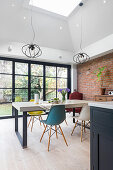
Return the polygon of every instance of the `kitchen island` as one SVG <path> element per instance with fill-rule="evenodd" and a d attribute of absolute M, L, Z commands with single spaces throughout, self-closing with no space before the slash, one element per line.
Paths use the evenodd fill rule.
<path fill-rule="evenodd" d="M 90 129 L 90 170 L 113 170 L 113 102 L 93 102 L 95 103 L 91 103 L 87 104 L 90 106 L 90 118 L 91 122 Z"/>

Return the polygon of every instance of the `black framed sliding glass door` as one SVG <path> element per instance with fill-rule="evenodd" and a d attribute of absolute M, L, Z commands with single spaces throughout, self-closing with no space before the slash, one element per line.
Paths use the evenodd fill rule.
<path fill-rule="evenodd" d="M 12 102 L 20 102 L 29 101 L 30 99 L 34 99 L 34 93 L 38 93 L 40 97 L 40 99 L 45 100 L 49 100 L 54 98 L 57 97 L 61 98 L 61 95 L 56 91 L 60 88 L 67 88 L 67 87 L 71 89 L 71 77 L 70 73 L 71 67 L 72 66 L 68 65 L 59 64 L 42 62 L 25 60 L 17 59 L 10 58 L 0 57 L 0 119 L 3 118 L 9 118 L 14 116 L 12 113 Z"/>

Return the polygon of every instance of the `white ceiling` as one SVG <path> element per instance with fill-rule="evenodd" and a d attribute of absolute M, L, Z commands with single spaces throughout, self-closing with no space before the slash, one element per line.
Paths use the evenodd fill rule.
<path fill-rule="evenodd" d="M 23 4 L 23 0 L 0 0 L 0 39 L 16 42 L 26 43 L 31 42 L 32 38 L 32 32 L 30 24 L 30 10 L 24 7 Z M 47 47 L 64 50 L 72 51 L 73 49 L 71 38 L 69 30 L 68 24 L 64 19 L 60 19 L 52 16 L 41 13 L 35 12 L 34 10 L 33 15 L 33 23 L 36 34 L 36 38 L 35 41 L 41 46 Z M 25 15 L 26 19 L 24 21 L 24 17 Z M 12 4 L 14 4 L 13 8 Z"/>
<path fill-rule="evenodd" d="M 104 5 L 103 0 L 84 0 L 84 5 L 81 9 L 81 11 L 79 6 L 70 16 L 66 19 L 57 15 L 52 15 L 54 14 L 44 12 L 43 10 L 39 11 L 34 9 L 33 14 L 33 20 L 36 36 L 35 42 L 39 44 L 40 46 L 62 50 L 71 51 L 75 50 L 76 52 L 79 50 L 80 36 L 80 26 L 81 12 L 83 17 L 83 48 L 84 48 L 99 41 L 112 34 L 113 34 L 113 18 L 112 20 L 113 12 L 113 0 L 105 0 L 107 1 Z M 25 4 L 29 2 L 28 0 L 0 0 L 0 44 L 2 41 L 22 43 L 27 43 L 31 42 L 32 38 L 32 31 L 30 25 L 30 10 Z M 71 60 L 72 62 L 72 57 Z"/>
<path fill-rule="evenodd" d="M 76 52 L 77 51 L 79 50 L 80 38 L 81 20 L 81 14 L 82 16 L 83 37 L 83 42 L 82 46 L 83 48 L 100 40 L 111 34 L 113 34 L 113 0 L 106 0 L 106 2 L 105 4 L 104 2 L 105 0 L 86 0 L 84 6 L 79 9 L 81 10 L 79 10 L 69 17 L 68 21 L 72 39 L 73 42 L 73 46 Z"/>

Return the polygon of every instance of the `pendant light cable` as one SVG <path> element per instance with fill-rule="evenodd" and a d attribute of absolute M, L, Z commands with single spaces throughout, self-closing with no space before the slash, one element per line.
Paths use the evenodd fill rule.
<path fill-rule="evenodd" d="M 32 43 L 34 42 L 35 38 L 35 31 L 33 25 L 33 21 L 32 12 L 33 14 L 32 6 L 31 7 L 31 11 L 30 9 L 31 13 L 31 27 L 33 32 L 33 36 Z M 31 6 L 32 4 L 33 6 L 33 1 L 31 1 Z"/>
<path fill-rule="evenodd" d="M 40 45 L 34 44 L 35 36 L 35 32 L 33 24 L 33 19 L 32 12 L 33 14 L 32 5 L 30 9 L 31 15 L 30 22 L 32 31 L 33 33 L 33 38 L 31 44 L 27 44 L 22 47 L 22 50 L 23 54 L 30 58 L 35 58 L 39 57 L 42 53 L 42 51 L 39 46 Z M 34 3 L 30 4 L 33 5 L 33 4 Z"/>
<path fill-rule="evenodd" d="M 83 40 L 83 25 L 82 21 L 83 23 L 82 18 L 82 11 L 81 14 L 81 29 L 80 33 L 81 37 L 80 42 L 80 51 L 82 51 L 78 53 L 73 56 L 73 61 L 77 64 L 83 63 L 89 60 L 90 58 L 88 54 L 83 52 L 82 46 Z M 82 1 L 79 5 L 81 8 L 83 5 Z"/>
<path fill-rule="evenodd" d="M 81 33 L 80 46 L 81 51 L 82 49 L 82 38 L 83 34 L 82 29 L 83 29 L 82 24 L 82 14 L 81 17 Z"/>

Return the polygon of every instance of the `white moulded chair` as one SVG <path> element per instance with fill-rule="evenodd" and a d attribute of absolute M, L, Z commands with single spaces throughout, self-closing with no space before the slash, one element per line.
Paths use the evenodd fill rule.
<path fill-rule="evenodd" d="M 84 133 L 85 131 L 85 123 L 86 121 L 90 121 L 90 107 L 88 105 L 84 105 L 82 108 L 81 113 L 80 111 L 80 116 L 75 118 L 78 120 L 75 122 L 75 125 L 72 131 L 71 135 L 72 135 L 76 127 L 78 122 L 81 121 L 81 142 L 82 142 L 83 128 L 84 126 Z"/>

